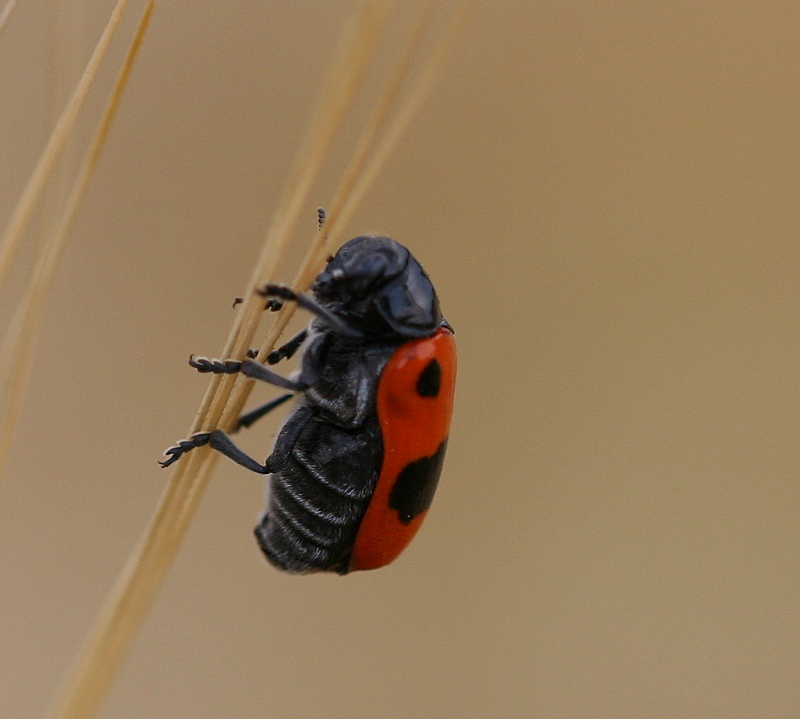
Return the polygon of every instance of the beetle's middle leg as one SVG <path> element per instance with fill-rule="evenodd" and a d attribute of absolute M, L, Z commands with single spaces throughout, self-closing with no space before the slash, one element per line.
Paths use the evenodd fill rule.
<path fill-rule="evenodd" d="M 190 365 L 202 373 L 227 374 L 233 374 L 240 372 L 249 377 L 295 392 L 304 391 L 310 385 L 305 381 L 286 378 L 270 369 L 264 365 L 251 359 L 247 359 L 243 361 L 231 359 L 225 360 L 211 359 L 204 357 L 197 357 L 191 356 L 189 361 Z"/>

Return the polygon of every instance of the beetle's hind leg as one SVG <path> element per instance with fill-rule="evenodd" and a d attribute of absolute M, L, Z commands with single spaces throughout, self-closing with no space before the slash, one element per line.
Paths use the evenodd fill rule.
<path fill-rule="evenodd" d="M 268 460 L 262 465 L 235 445 L 227 434 L 221 430 L 215 430 L 211 432 L 202 432 L 196 433 L 190 438 L 179 442 L 165 451 L 166 460 L 159 462 L 162 467 L 166 468 L 176 461 L 187 452 L 197 447 L 208 445 L 247 469 L 260 474 L 269 474 L 273 471 Z"/>
<path fill-rule="evenodd" d="M 218 429 L 210 432 L 198 432 L 165 451 L 166 459 L 160 463 L 162 467 L 170 466 L 186 453 L 197 447 L 208 445 L 247 469 L 262 474 L 269 474 L 281 471 L 286 464 L 296 442 L 305 425 L 314 416 L 314 411 L 306 406 L 301 406 L 290 417 L 279 434 L 272 453 L 262 465 L 235 445 L 228 435 L 223 431 Z M 275 400 L 282 399 L 292 395 L 286 395 Z"/>
<path fill-rule="evenodd" d="M 176 445 L 167 449 L 164 453 L 167 459 L 158 463 L 164 468 L 171 465 L 187 452 L 197 447 L 208 445 L 250 470 L 258 473 L 267 474 L 272 472 L 269 459 L 263 466 L 250 457 L 235 445 L 226 433 L 221 430 L 215 430 L 211 432 L 198 432 L 188 439 L 179 441 Z M 279 396 L 239 417 L 233 432 L 237 431 L 242 427 L 248 427 L 272 410 L 291 399 L 294 395 L 289 393 Z"/>

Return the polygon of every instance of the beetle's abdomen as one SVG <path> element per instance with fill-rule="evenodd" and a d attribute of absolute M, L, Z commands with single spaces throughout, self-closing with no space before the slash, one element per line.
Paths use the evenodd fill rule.
<path fill-rule="evenodd" d="M 302 573 L 318 571 L 345 571 L 356 534 L 375 486 L 381 465 L 382 445 L 377 417 L 370 418 L 357 431 L 346 430 L 331 423 L 318 414 L 308 417 L 294 442 L 287 448 L 284 457 L 273 457 L 279 469 L 271 478 L 269 504 L 265 514 L 255 531 L 261 549 L 273 564 L 289 572 Z M 292 431 L 291 418 L 281 434 Z M 279 437 L 276 449 L 282 444 Z"/>

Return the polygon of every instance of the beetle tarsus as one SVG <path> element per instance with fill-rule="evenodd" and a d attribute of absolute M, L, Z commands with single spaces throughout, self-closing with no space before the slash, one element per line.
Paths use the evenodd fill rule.
<path fill-rule="evenodd" d="M 175 445 L 167 449 L 164 453 L 167 459 L 159 462 L 162 468 L 166 468 L 175 462 L 187 452 L 195 448 L 208 444 L 212 433 L 205 432 L 194 433 L 191 438 L 185 440 L 181 440 Z"/>
<path fill-rule="evenodd" d="M 242 361 L 230 359 L 226 360 L 211 359 L 206 357 L 195 357 L 191 355 L 189 361 L 189 365 L 201 373 L 228 374 L 234 374 L 241 371 Z"/>

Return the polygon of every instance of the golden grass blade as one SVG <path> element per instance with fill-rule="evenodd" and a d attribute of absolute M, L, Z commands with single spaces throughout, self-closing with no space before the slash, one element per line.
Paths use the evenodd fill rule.
<path fill-rule="evenodd" d="M 311 245 L 292 286 L 298 293 L 308 289 L 319 271 L 327 254 L 341 242 L 346 225 L 361 202 L 441 72 L 457 40 L 478 4 L 478 0 L 463 0 L 460 4 L 416 82 L 397 111 L 384 135 L 380 136 L 385 127 L 389 112 L 407 76 L 431 20 L 431 7 L 427 2 L 420 4 L 412 32 L 367 123 L 356 150 L 330 205 L 328 220 Z M 242 378 L 231 395 L 219 425 L 229 429 L 241 412 L 252 388 L 253 380 Z M 295 303 L 287 303 L 279 314 L 258 354 L 262 361 L 271 350 L 288 323 L 296 307 Z M 219 455 L 214 452 L 207 452 L 200 471 L 210 473 Z"/>
<path fill-rule="evenodd" d="M 94 716 L 141 622 L 151 605 L 205 489 L 216 455 L 200 448 L 177 464 L 154 515 L 100 613 L 49 716 L 55 719 L 87 719 Z M 306 140 L 298 156 L 289 189 L 281 204 L 252 277 L 249 288 L 225 347 L 225 356 L 243 356 L 252 339 L 263 311 L 263 301 L 253 290 L 275 272 L 279 253 L 286 244 L 324 157 L 364 76 L 388 13 L 389 2 L 367 2 L 355 24 L 350 27 L 323 93 Z M 216 426 L 235 380 L 232 376 L 212 379 L 191 431 Z"/>
<path fill-rule="evenodd" d="M 37 163 L 20 197 L 0 240 L 0 285 L 1 287 L 21 241 L 25 229 L 55 162 L 62 151 L 73 128 L 78 114 L 96 76 L 101 63 L 115 34 L 129 0 L 118 0 L 106 26 L 72 95 L 61 114 Z"/>
<path fill-rule="evenodd" d="M 389 112 L 407 76 L 431 20 L 431 8 L 427 2 L 420 4 L 412 32 L 366 125 L 358 146 L 331 203 L 328 220 L 311 245 L 292 286 L 297 291 L 305 291 L 310 286 L 331 249 L 340 244 L 347 223 L 369 189 L 441 72 L 457 40 L 478 4 L 478 0 L 462 0 L 416 82 L 405 98 L 384 135 L 380 136 L 385 127 Z M 220 422 L 221 428 L 230 428 L 241 412 L 253 385 L 253 380 L 242 378 L 231 395 Z M 279 314 L 258 354 L 259 359 L 265 358 L 288 323 L 296 307 L 295 303 L 287 303 Z M 218 458 L 217 452 L 206 452 L 200 472 L 210 472 Z"/>
<path fill-rule="evenodd" d="M 478 0 L 464 0 L 459 5 L 414 85 L 407 94 L 382 137 L 380 133 L 385 129 L 388 113 L 405 81 L 416 53 L 430 24 L 432 7 L 427 3 L 420 4 L 412 33 L 363 132 L 359 145 L 329 207 L 328 220 L 311 247 L 292 285 L 300 293 L 309 287 L 318 273 L 327 255 L 340 244 L 347 224 L 410 123 L 425 98 L 440 75 L 455 44 L 478 4 Z M 267 355 L 290 320 L 296 306 L 290 302 L 281 311 L 258 355 L 262 360 Z M 245 379 L 238 387 L 229 405 L 229 415 L 226 420 L 233 421 L 240 413 L 253 382 Z"/>
<path fill-rule="evenodd" d="M 48 236 L 38 259 L 31 279 L 2 345 L 0 369 L 0 397 L 7 388 L 6 403 L 0 417 L 0 482 L 2 480 L 21 401 L 29 372 L 31 355 L 41 318 L 47 292 L 50 287 L 70 230 L 103 148 L 152 15 L 156 0 L 148 0 L 100 121 L 71 188 L 61 217 Z"/>
<path fill-rule="evenodd" d="M 1 37 L 17 4 L 17 0 L 8 0 L 8 1 L 0 14 L 0 37 Z"/>
<path fill-rule="evenodd" d="M 338 217 L 347 197 L 360 175 L 381 131 L 385 126 L 391 109 L 413 65 L 425 35 L 431 24 L 433 5 L 427 0 L 419 3 L 409 36 L 393 68 L 380 96 L 368 118 L 358 144 L 338 186 L 333 199 L 326 209 L 327 219 L 325 224 L 312 242 L 292 284 L 293 288 L 299 292 L 306 291 L 320 270 L 328 249 L 332 244 L 329 239 L 332 218 Z M 275 344 L 290 320 L 296 308 L 295 303 L 287 303 L 280 312 L 257 355 L 262 361 Z M 240 414 L 254 383 L 244 377 L 234 390 L 222 421 L 222 426 L 226 426 Z M 345 223 L 335 225 L 342 227 Z"/>
<path fill-rule="evenodd" d="M 328 231 L 328 248 L 335 246 L 340 242 L 346 225 L 372 185 L 392 152 L 405 132 L 425 99 L 443 71 L 448 59 L 480 0 L 461 0 L 451 20 L 446 25 L 431 54 L 407 95 L 393 116 L 390 124 L 365 168 L 359 175 L 351 190 L 347 192 L 346 199 L 340 212 L 333 216 Z"/>
<path fill-rule="evenodd" d="M 268 232 L 262 254 L 253 273 L 248 291 L 251 296 L 256 287 L 273 277 L 280 259 L 296 225 L 304 202 L 319 171 L 328 148 L 342 124 L 356 91 L 363 81 L 369 63 L 374 53 L 381 30 L 387 18 L 391 2 L 366 2 L 359 23 L 349 28 L 329 74 L 330 80 L 326 84 L 293 168 L 288 185 L 289 190 L 279 205 L 273 224 Z M 252 342 L 256 327 L 263 313 L 263 302 L 247 295 L 222 356 L 242 358 Z M 218 384 L 227 385 L 229 390 L 211 405 L 202 403 L 194 429 L 217 427 L 236 377 L 219 375 L 211 384 L 210 391 Z M 237 343 L 234 339 L 240 332 L 240 326 L 245 336 Z"/>

